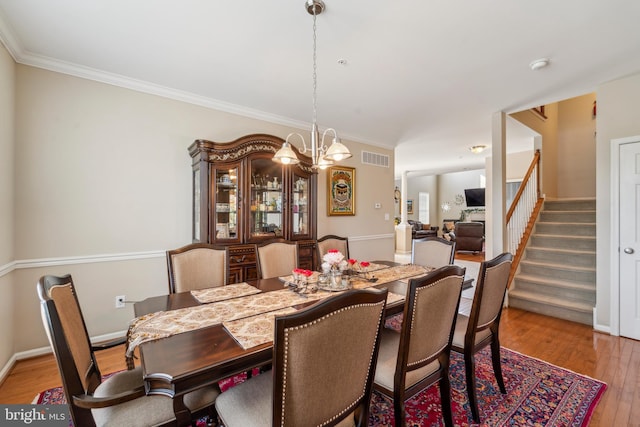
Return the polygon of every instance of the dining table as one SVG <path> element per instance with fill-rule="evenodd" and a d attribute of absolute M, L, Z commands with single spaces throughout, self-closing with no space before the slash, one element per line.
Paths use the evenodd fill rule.
<path fill-rule="evenodd" d="M 251 280 L 235 285 L 244 290 L 253 289 L 252 295 L 235 297 L 212 304 L 207 303 L 196 297 L 195 291 L 177 293 L 151 297 L 134 303 L 134 319 L 130 325 L 144 325 L 148 318 L 169 316 L 165 323 L 169 330 L 189 321 L 174 317 L 181 313 L 188 317 L 196 317 L 196 322 L 203 322 L 203 326 L 196 325 L 189 330 L 162 335 L 154 335 L 158 326 L 147 328 L 146 332 L 139 332 L 136 339 L 134 328 L 129 328 L 128 364 L 132 365 L 135 350 L 142 368 L 145 390 L 148 395 L 163 395 L 172 398 L 178 425 L 191 425 L 191 415 L 183 401 L 184 395 L 199 388 L 217 383 L 222 380 L 272 363 L 273 336 L 256 345 L 243 346 L 232 333 L 226 318 L 243 317 L 236 313 L 250 307 L 249 301 L 255 294 L 262 297 L 277 296 L 277 301 L 293 298 L 294 292 L 287 290 L 290 278 L 276 277 L 272 278 Z M 367 287 L 388 289 L 389 295 L 385 309 L 385 316 L 391 316 L 403 312 L 408 279 L 429 272 L 428 268 L 409 270 L 404 269 L 406 277 L 390 280 L 389 274 L 384 281 L 385 272 L 404 267 L 397 263 L 385 261 L 373 261 L 371 265 L 377 265 L 379 270 L 368 273 L 363 281 Z M 293 303 L 284 301 L 284 312 L 302 309 L 320 300 L 315 294 L 296 295 Z M 212 316 L 221 316 L 221 322 L 210 320 Z M 224 312 L 226 307 L 231 307 L 228 313 Z M 196 310 L 203 311 L 194 316 Z M 378 284 L 377 277 L 383 278 Z M 327 292 L 327 298 L 333 292 Z M 208 319 L 214 324 L 207 324 Z"/>

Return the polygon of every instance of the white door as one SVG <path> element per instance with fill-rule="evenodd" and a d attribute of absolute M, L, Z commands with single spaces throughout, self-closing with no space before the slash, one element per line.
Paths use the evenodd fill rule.
<path fill-rule="evenodd" d="M 620 335 L 634 339 L 640 339 L 640 142 L 620 144 L 619 188 L 620 212 L 619 258 L 620 262 Z"/>

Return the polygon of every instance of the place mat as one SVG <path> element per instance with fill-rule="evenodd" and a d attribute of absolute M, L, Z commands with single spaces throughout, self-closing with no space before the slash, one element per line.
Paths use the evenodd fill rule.
<path fill-rule="evenodd" d="M 404 295 L 399 294 L 391 292 L 388 292 L 387 298 L 386 300 L 386 304 L 392 304 L 400 301 L 404 301 L 405 297 Z"/>
<path fill-rule="evenodd" d="M 243 349 L 247 349 L 253 347 L 273 341 L 276 316 L 295 312 L 296 310 L 290 307 L 285 309 L 266 313 L 246 318 L 233 321 L 226 321 L 222 323 L 224 327 Z"/>
<path fill-rule="evenodd" d="M 217 287 L 197 290 L 192 290 L 191 293 L 194 298 L 203 304 L 226 300 L 259 293 L 261 292 L 259 289 L 244 282 L 240 283 Z"/>
<path fill-rule="evenodd" d="M 276 316 L 295 312 L 295 309 L 290 307 L 280 310 L 261 314 L 241 319 L 230 321 L 224 321 L 222 325 L 238 343 L 243 349 L 247 349 L 273 341 Z M 387 296 L 386 304 L 392 304 L 404 300 L 404 296 L 402 295 L 389 292 Z M 327 297 L 334 293 L 319 292 L 321 296 Z"/>
<path fill-rule="evenodd" d="M 127 357 L 132 356 L 134 349 L 141 343 L 171 336 L 177 334 L 219 324 L 225 321 L 235 320 L 284 308 L 326 297 L 330 293 L 323 293 L 309 294 L 301 296 L 286 289 L 271 292 L 267 292 L 196 306 L 167 311 L 163 311 L 147 314 L 134 319 L 130 323 L 127 334 Z"/>
<path fill-rule="evenodd" d="M 367 274 L 368 277 L 378 279 L 374 282 L 371 282 L 365 278 L 357 276 L 352 276 L 351 280 L 353 288 L 358 289 L 363 289 L 374 286 L 400 280 L 421 276 L 426 274 L 431 270 L 420 265 L 410 264 L 391 267 Z"/>

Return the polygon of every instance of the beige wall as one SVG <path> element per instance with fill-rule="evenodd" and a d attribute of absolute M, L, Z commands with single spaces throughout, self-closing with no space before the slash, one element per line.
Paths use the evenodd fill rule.
<path fill-rule="evenodd" d="M 618 312 L 611 312 L 611 286 L 618 286 L 618 283 L 610 283 L 612 269 L 617 267 L 611 264 L 611 251 L 618 249 L 612 248 L 610 243 L 611 235 L 611 170 L 610 159 L 611 141 L 614 139 L 640 135 L 640 120 L 638 120 L 638 106 L 640 102 L 640 73 L 636 75 L 614 81 L 600 86 L 597 91 L 598 112 L 597 116 L 596 161 L 596 189 L 597 205 L 596 210 L 597 232 L 597 265 L 596 280 L 597 284 L 596 305 L 596 324 L 610 327 L 610 320 L 612 316 L 618 316 Z"/>
<path fill-rule="evenodd" d="M 596 120 L 592 114 L 595 93 L 594 93 L 558 102 L 558 159 L 557 174 L 558 198 L 596 197 L 596 175 L 595 171 L 596 159 Z"/>
<path fill-rule="evenodd" d="M 542 135 L 542 192 L 549 198 L 570 198 L 595 197 L 596 192 L 595 181 L 596 177 L 595 168 L 596 151 L 595 146 L 595 137 L 596 121 L 592 116 L 592 110 L 595 94 L 585 95 L 545 106 L 546 121 L 529 110 L 510 115 Z"/>
<path fill-rule="evenodd" d="M 326 171 L 320 171 L 318 178 L 318 237 L 329 234 L 349 237 L 349 251 L 352 258 L 363 260 L 385 259 L 393 260 L 395 248 L 394 237 L 394 200 L 393 196 L 394 184 L 394 172 L 392 167 L 387 168 L 361 164 L 361 150 L 389 155 L 391 164 L 393 164 L 393 153 L 390 151 L 353 142 L 346 142 L 354 157 L 340 163 L 341 166 L 355 167 L 356 185 L 355 191 L 356 199 L 355 216 L 328 216 L 326 200 L 328 183 Z M 375 203 L 380 203 L 381 208 L 375 208 Z M 388 219 L 384 218 L 388 213 Z"/>
<path fill-rule="evenodd" d="M 0 291 L 2 295 L 0 299 L 0 372 L 2 371 L 1 366 L 14 354 L 13 289 L 14 278 L 11 269 L 11 263 L 14 259 L 14 139 L 14 97 L 15 63 L 2 44 L 0 44 Z"/>
<path fill-rule="evenodd" d="M 558 198 L 557 166 L 558 162 L 557 156 L 558 150 L 557 130 L 558 124 L 558 108 L 557 104 L 549 104 L 545 106 L 545 114 L 548 118 L 544 119 L 529 110 L 527 110 L 510 115 L 522 123 L 539 133 L 542 137 L 541 162 L 541 191 L 549 198 Z"/>
<path fill-rule="evenodd" d="M 14 308 L 14 318 L 1 324 L 11 332 L 20 324 L 20 335 L 2 334 L 0 341 L 0 366 L 5 365 L 13 353 L 26 354 L 48 346 L 39 315 L 35 284 L 40 275 L 70 273 L 74 276 L 90 335 L 104 337 L 124 330 L 133 314 L 131 306 L 121 310 L 114 309 L 114 296 L 124 294 L 129 301 L 166 293 L 167 285 L 164 250 L 188 243 L 191 237 L 191 160 L 186 149 L 196 138 L 225 142 L 250 133 L 269 133 L 284 138 L 290 132 L 300 130 L 118 87 L 22 65 L 15 67 L 9 56 L 0 56 L 0 84 L 15 89 L 15 137 L 2 135 L 2 150 L 15 150 L 16 181 L 1 190 L 15 192 L 3 205 L 16 212 L 15 224 L 0 220 L 2 230 L 15 228 L 16 244 L 6 242 L 4 232 L 0 255 L 16 262 L 16 269 L 0 278 L 4 296 L 16 292 L 12 299 L 2 298 L 0 303 Z M 350 246 L 355 255 L 367 259 L 393 257 L 393 170 L 360 164 L 361 149 L 389 155 L 393 166 L 393 152 L 345 140 L 355 156 L 342 164 L 356 168 L 357 204 L 355 217 L 326 217 L 326 175 L 321 171 L 319 178 L 319 235 L 332 233 L 350 236 L 355 241 Z M 0 109 L 14 101 L 0 97 Z M 381 203 L 382 209 L 374 209 L 374 202 Z M 386 211 L 391 215 L 388 221 L 383 218 Z"/>

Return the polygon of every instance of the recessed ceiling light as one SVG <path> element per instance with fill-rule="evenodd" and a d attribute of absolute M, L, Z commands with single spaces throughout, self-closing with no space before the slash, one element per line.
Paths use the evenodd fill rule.
<path fill-rule="evenodd" d="M 469 148 L 472 153 L 477 154 L 478 154 L 484 151 L 487 147 L 486 145 L 476 145 Z"/>
<path fill-rule="evenodd" d="M 530 66 L 531 70 L 535 71 L 543 68 L 549 65 L 550 60 L 546 58 L 542 58 L 534 61 L 530 63 Z"/>

